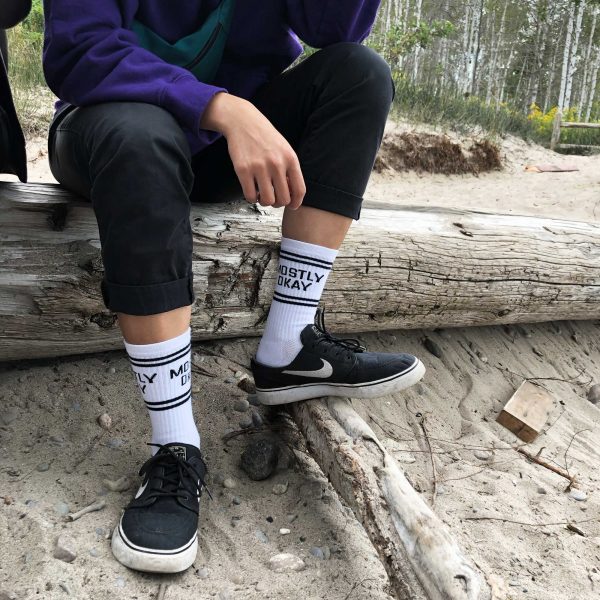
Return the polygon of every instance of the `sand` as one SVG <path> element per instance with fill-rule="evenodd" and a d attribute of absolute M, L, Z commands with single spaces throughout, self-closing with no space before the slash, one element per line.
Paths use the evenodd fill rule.
<path fill-rule="evenodd" d="M 239 468 L 239 455 L 253 435 L 240 435 L 227 444 L 223 439 L 246 415 L 233 410 L 233 400 L 246 394 L 237 387 L 236 371 L 245 372 L 257 340 L 248 339 L 195 345 L 196 363 L 211 376 L 196 374 L 194 411 L 201 427 L 214 501 L 203 497 L 199 553 L 194 567 L 182 575 L 163 577 L 135 573 L 114 562 L 107 537 L 138 482 L 136 471 L 147 456 L 148 424 L 123 352 L 113 352 L 86 357 L 3 365 L 0 370 L 0 590 L 21 599 L 156 598 L 160 583 L 167 583 L 166 600 L 191 598 L 390 599 L 386 576 L 365 534 L 289 429 L 280 431 L 281 417 L 252 407 L 277 430 L 276 440 L 295 445 L 297 461 L 282 460 L 273 478 L 252 483 Z M 431 502 L 434 474 L 416 414 L 423 413 L 436 464 L 437 495 L 434 508 L 498 591 L 498 599 L 589 600 L 600 597 L 600 408 L 585 399 L 591 383 L 600 383 L 600 320 L 520 326 L 401 331 L 361 335 L 369 349 L 419 354 L 429 370 L 421 384 L 401 394 L 355 405 L 399 462 L 418 491 Z M 506 171 L 473 177 L 382 173 L 373 176 L 366 198 L 372 202 L 438 205 L 598 221 L 600 158 L 568 157 L 581 171 L 561 174 L 525 173 L 524 164 L 556 162 L 556 154 L 507 138 L 502 149 L 509 158 Z M 575 474 L 586 500 L 576 500 L 565 491 L 568 481 L 516 453 L 517 438 L 495 422 L 496 415 L 525 377 L 538 377 L 556 399 L 547 427 L 529 449 Z M 268 559 L 279 552 L 291 552 L 306 561 L 305 571 L 277 574 L 268 569 Z M 32 181 L 49 180 L 43 140 L 30 144 Z M 78 557 L 70 564 L 53 557 L 53 543 L 59 534 L 70 536 Z M 70 524 L 62 514 L 79 509 L 101 498 L 107 506 Z M 108 491 L 102 481 L 130 477 L 131 488 L 120 493 Z M 422 344 L 427 335 L 443 350 L 441 358 L 431 355 Z M 110 432 L 100 428 L 95 419 L 106 412 L 113 422 Z M 273 494 L 274 484 L 288 483 L 285 494 Z M 565 523 L 576 523 L 584 536 L 567 529 Z M 235 481 L 231 490 L 220 483 L 225 476 Z M 280 527 L 292 532 L 281 536 Z"/>

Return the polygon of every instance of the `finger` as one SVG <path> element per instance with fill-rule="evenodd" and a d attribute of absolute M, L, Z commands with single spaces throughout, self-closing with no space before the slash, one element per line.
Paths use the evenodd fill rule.
<path fill-rule="evenodd" d="M 296 160 L 289 169 L 287 174 L 289 181 L 289 187 L 291 194 L 291 200 L 289 206 L 293 211 L 299 208 L 306 193 L 306 186 L 299 162 Z"/>
<path fill-rule="evenodd" d="M 284 169 L 282 168 L 276 170 L 272 177 L 275 197 L 275 207 L 280 207 L 289 205 L 291 201 L 290 191 L 287 178 Z"/>
<path fill-rule="evenodd" d="M 255 175 L 256 182 L 258 186 L 260 194 L 258 202 L 263 206 L 272 206 L 275 202 L 275 196 L 272 182 L 266 170 L 265 170 Z"/>
<path fill-rule="evenodd" d="M 249 170 L 242 170 L 236 171 L 244 196 L 245 200 L 250 203 L 257 203 L 257 189 L 255 183 L 254 178 Z"/>

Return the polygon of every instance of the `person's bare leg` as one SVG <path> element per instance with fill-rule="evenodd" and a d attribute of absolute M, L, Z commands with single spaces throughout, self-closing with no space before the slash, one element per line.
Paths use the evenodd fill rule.
<path fill-rule="evenodd" d="M 146 316 L 137 316 L 118 313 L 118 321 L 125 341 L 130 344 L 143 345 L 161 342 L 174 338 L 182 334 L 190 327 L 191 307 L 187 306 L 163 313 Z"/>
<path fill-rule="evenodd" d="M 285 209 L 282 225 L 282 233 L 283 237 L 317 245 L 336 250 L 340 247 L 352 222 L 351 218 L 334 213 L 307 206 L 302 206 L 296 210 Z"/>

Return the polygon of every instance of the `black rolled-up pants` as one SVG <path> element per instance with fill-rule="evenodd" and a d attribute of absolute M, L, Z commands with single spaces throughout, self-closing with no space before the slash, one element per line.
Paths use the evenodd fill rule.
<path fill-rule="evenodd" d="M 157 314 L 192 304 L 194 299 L 192 284 L 192 236 L 189 218 L 190 202 L 211 201 L 236 187 L 243 198 L 223 137 L 193 157 L 181 128 L 169 112 L 152 104 L 115 102 L 77 108 L 52 125 L 49 143 L 51 169 L 57 180 L 66 187 L 90 199 L 98 222 L 105 273 L 102 289 L 106 306 L 112 311 L 135 315 Z M 359 44 L 339 43 L 317 52 L 261 87 L 251 101 L 289 142 L 298 155 L 307 189 L 303 204 L 358 220 L 363 196 L 382 137 L 393 94 L 393 85 L 387 63 L 373 50 Z"/>

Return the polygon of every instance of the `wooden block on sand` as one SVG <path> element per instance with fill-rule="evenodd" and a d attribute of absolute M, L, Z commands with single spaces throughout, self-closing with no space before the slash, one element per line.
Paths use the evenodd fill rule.
<path fill-rule="evenodd" d="M 528 442 L 534 441 L 546 422 L 554 403 L 552 396 L 543 388 L 525 380 L 513 395 L 497 418 L 497 422 L 507 428 L 523 441 Z"/>

